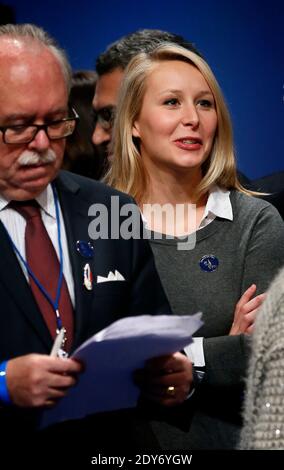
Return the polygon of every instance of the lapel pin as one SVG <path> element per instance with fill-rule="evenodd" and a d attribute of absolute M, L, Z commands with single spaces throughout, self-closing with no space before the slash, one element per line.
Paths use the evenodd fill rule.
<path fill-rule="evenodd" d="M 211 272 L 215 271 L 218 267 L 219 265 L 219 261 L 217 257 L 211 254 L 209 255 L 205 255 L 200 259 L 199 263 L 201 270 L 205 271 L 206 272 Z"/>
<path fill-rule="evenodd" d="M 80 254 L 82 256 L 85 258 L 89 259 L 93 258 L 94 254 L 94 250 L 93 245 L 89 242 L 81 240 L 78 240 L 76 243 L 76 248 L 77 250 Z"/>
<path fill-rule="evenodd" d="M 93 287 L 93 277 L 89 263 L 88 263 L 84 265 L 83 272 L 84 278 L 83 283 L 84 285 L 87 290 L 91 291 Z"/>

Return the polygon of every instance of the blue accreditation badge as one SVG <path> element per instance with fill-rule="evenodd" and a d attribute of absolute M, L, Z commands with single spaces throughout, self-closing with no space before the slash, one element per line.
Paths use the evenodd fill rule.
<path fill-rule="evenodd" d="M 94 254 L 94 249 L 91 243 L 86 241 L 78 240 L 76 243 L 76 248 L 80 255 L 84 257 L 85 258 L 89 259 L 93 258 Z"/>
<path fill-rule="evenodd" d="M 199 263 L 201 270 L 205 271 L 206 272 L 211 272 L 215 271 L 218 267 L 219 265 L 219 261 L 217 257 L 211 254 L 209 255 L 205 255 L 200 259 Z"/>

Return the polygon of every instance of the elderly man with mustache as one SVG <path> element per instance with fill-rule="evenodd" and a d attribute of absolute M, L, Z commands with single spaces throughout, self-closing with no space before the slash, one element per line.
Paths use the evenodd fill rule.
<path fill-rule="evenodd" d="M 80 378 L 83 365 L 66 356 L 93 334 L 121 317 L 148 314 L 170 314 L 171 310 L 157 274 L 148 241 L 142 239 L 102 238 L 93 241 L 89 236 L 88 208 L 95 203 L 110 209 L 112 195 L 118 198 L 120 207 L 133 202 L 131 198 L 100 183 L 60 170 L 67 137 L 73 133 L 79 115 L 67 106 L 70 86 L 70 68 L 64 53 L 43 30 L 33 25 L 6 25 L 0 27 L 0 304 L 0 419 L 3 439 L 14 444 L 25 437 L 38 436 L 52 436 L 49 455 L 58 447 L 53 443 L 67 435 L 72 442 L 83 436 L 96 444 L 96 448 L 109 446 L 149 448 L 155 446 L 146 416 L 137 409 L 123 410 L 57 426 L 44 432 L 37 432 L 38 413 L 44 408 L 54 406 Z M 151 388 L 162 391 L 154 394 L 154 402 L 166 407 L 178 404 L 185 400 L 192 388 L 192 364 L 182 353 L 177 353 L 152 360 L 148 365 L 147 394 L 151 396 Z M 65 340 L 61 352 L 65 359 L 50 355 L 54 340 L 63 330 Z M 96 282 L 101 278 L 107 279 L 110 272 L 119 272 L 121 282 Z M 167 389 L 174 389 L 176 393 L 167 394 Z M 120 223 L 126 218 L 118 215 Z"/>

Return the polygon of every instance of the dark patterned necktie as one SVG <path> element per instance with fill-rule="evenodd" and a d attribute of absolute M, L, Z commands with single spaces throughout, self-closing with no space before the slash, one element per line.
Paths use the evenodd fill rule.
<path fill-rule="evenodd" d="M 54 302 L 56 297 L 60 272 L 60 264 L 54 247 L 50 239 L 42 220 L 39 205 L 34 199 L 30 201 L 12 201 L 8 206 L 21 214 L 26 219 L 25 239 L 26 261 L 33 274 L 49 295 Z M 70 352 L 73 336 L 73 308 L 65 279 L 63 275 L 58 309 L 62 323 L 66 330 L 66 342 L 63 349 Z M 30 286 L 38 306 L 53 338 L 55 337 L 57 328 L 56 315 L 54 308 L 47 299 L 43 292 L 29 275 Z"/>

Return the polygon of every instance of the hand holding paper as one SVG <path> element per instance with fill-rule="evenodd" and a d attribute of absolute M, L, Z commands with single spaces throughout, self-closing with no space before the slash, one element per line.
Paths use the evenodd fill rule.
<path fill-rule="evenodd" d="M 193 383 L 193 379 L 192 364 L 186 355 L 176 352 L 172 354 L 164 356 L 155 357 L 147 361 L 143 369 L 135 372 L 135 383 L 139 386 L 142 396 L 152 401 L 164 406 L 171 407 L 182 403 L 188 396 L 192 389 Z"/>
<path fill-rule="evenodd" d="M 191 336 L 202 324 L 200 319 L 201 314 L 190 316 L 153 316 L 149 315 L 126 318 L 119 320 L 89 339 L 74 352 L 73 357 L 83 362 L 85 366 L 85 370 L 80 377 L 78 384 L 52 409 L 43 412 L 42 426 L 69 419 L 76 419 L 96 412 L 135 407 L 139 396 L 139 389 L 134 383 L 132 377 L 133 372 L 137 369 L 143 368 L 146 361 L 151 358 L 172 354 L 192 342 Z"/>

